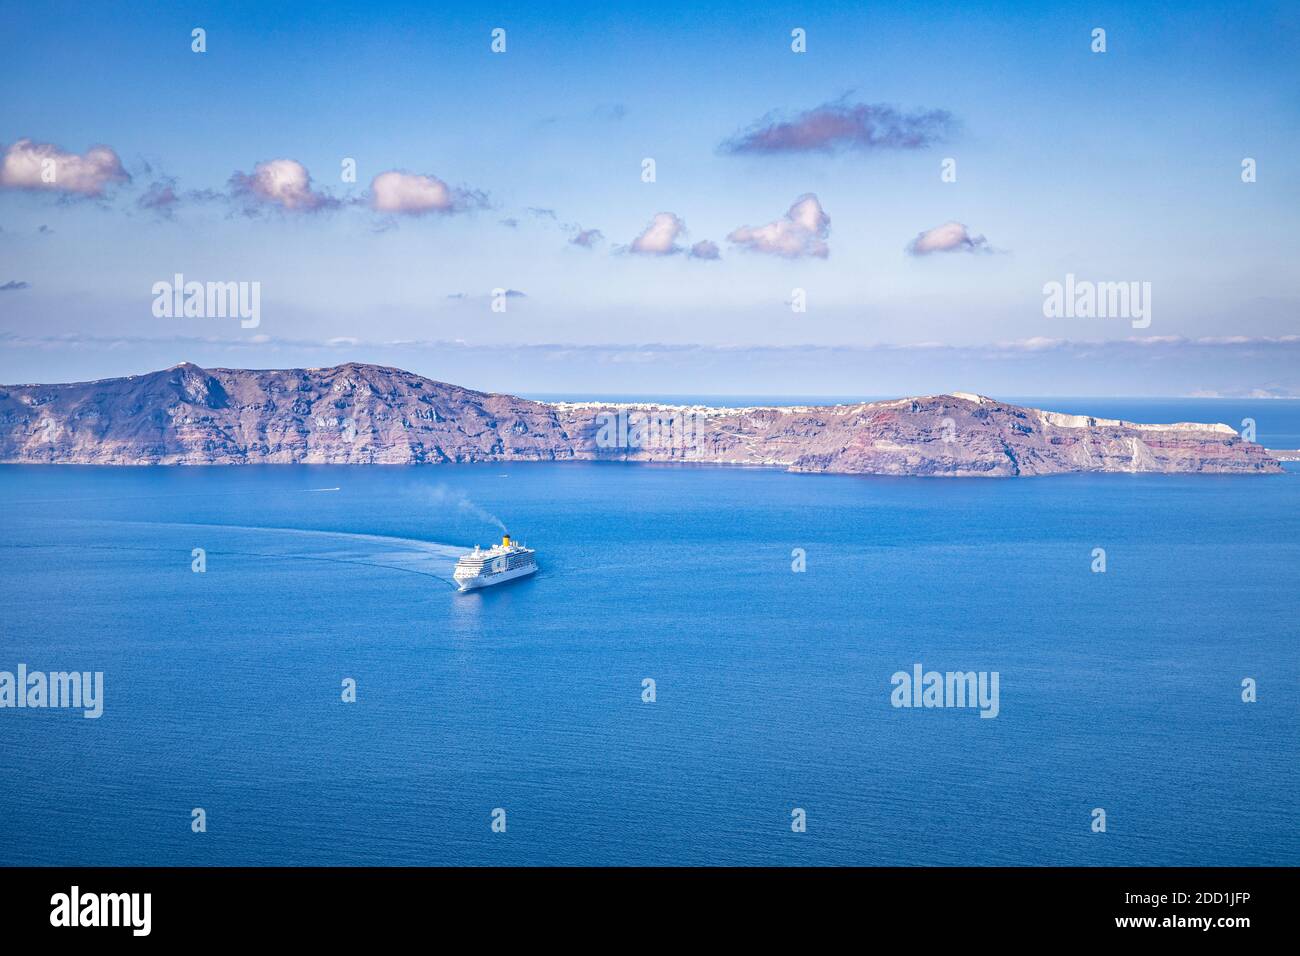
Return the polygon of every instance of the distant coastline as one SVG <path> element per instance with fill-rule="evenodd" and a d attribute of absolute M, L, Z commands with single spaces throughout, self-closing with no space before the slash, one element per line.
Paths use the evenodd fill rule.
<path fill-rule="evenodd" d="M 964 477 L 1013 477 L 1077 472 L 1267 474 L 1283 471 L 1276 456 L 1223 423 L 1144 424 L 1096 416 L 1053 412 L 966 393 L 835 404 L 720 406 L 650 402 L 540 401 L 462 388 L 386 366 L 348 363 L 328 368 L 275 370 L 207 369 L 184 363 L 159 372 L 82 383 L 0 386 L 0 463 L 131 465 L 292 463 L 359 464 L 574 460 L 751 465 L 814 473 Z"/>

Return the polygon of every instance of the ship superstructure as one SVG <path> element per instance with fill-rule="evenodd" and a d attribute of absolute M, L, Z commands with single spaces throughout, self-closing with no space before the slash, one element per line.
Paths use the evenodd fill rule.
<path fill-rule="evenodd" d="M 534 573 L 537 569 L 534 551 L 513 541 L 509 534 L 504 534 L 501 543 L 485 550 L 476 545 L 474 551 L 462 556 L 458 561 L 453 576 L 458 588 L 463 591 L 497 584 Z"/>

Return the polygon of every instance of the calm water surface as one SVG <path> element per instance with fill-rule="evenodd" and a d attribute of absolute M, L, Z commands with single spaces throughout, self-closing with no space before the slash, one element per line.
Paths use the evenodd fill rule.
<path fill-rule="evenodd" d="M 705 467 L 534 464 L 442 467 L 0 468 L 0 669 L 104 671 L 105 713 L 96 721 L 62 710 L 0 710 L 0 863 L 9 864 L 1300 864 L 1300 624 L 1300 471 L 1274 477 L 1072 476 L 1007 481 L 858 478 Z M 999 671 L 1001 715 L 890 707 L 891 675 L 920 661 L 927 669 Z M 447 582 L 457 553 L 497 536 L 494 516 L 540 551 L 540 574 L 496 589 L 460 595 Z M 1241 702 L 1242 678 L 1258 681 L 1259 703 Z M 1106 808 L 1108 833 L 1089 832 L 1094 807 Z M 193 807 L 207 810 L 208 833 L 190 832 Z M 808 832 L 790 832 L 793 807 L 807 810 Z M 340 702 L 340 682 L 357 680 L 358 703 Z M 507 833 L 491 833 L 490 812 L 507 809 Z M 1107 573 L 1090 572 L 1095 547 L 1107 550 Z M 207 572 L 191 572 L 192 548 L 206 549 Z M 791 572 L 793 549 L 805 549 L 807 572 Z M 657 702 L 642 703 L 645 677 L 656 680 Z M 1293 419 L 1272 434 L 1300 436 Z"/>

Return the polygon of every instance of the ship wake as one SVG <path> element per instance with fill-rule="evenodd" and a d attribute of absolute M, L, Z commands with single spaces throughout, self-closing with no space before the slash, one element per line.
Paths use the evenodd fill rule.
<path fill-rule="evenodd" d="M 326 530 L 199 523 L 122 521 L 110 523 L 173 529 L 188 529 L 215 537 L 194 542 L 212 554 L 222 553 L 275 559 L 319 561 L 360 565 L 429 576 L 454 586 L 452 575 L 457 559 L 468 550 L 465 546 L 400 537 Z"/>

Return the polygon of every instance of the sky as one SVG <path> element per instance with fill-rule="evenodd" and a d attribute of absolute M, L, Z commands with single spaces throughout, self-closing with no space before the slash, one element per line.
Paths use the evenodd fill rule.
<path fill-rule="evenodd" d="M 1299 396 L 1300 8 L 1293 4 L 818 4 L 684 3 L 520 4 L 0 3 L 0 382 L 102 379 L 191 361 L 209 367 L 300 367 L 370 360 L 484 390 L 562 394 L 888 394 Z M 257 317 L 159 315 L 157 285 L 180 273 L 186 282 L 257 284 Z M 1133 306 L 1119 315 L 1048 314 L 1046 287 L 1071 282 L 1127 284 Z"/>

